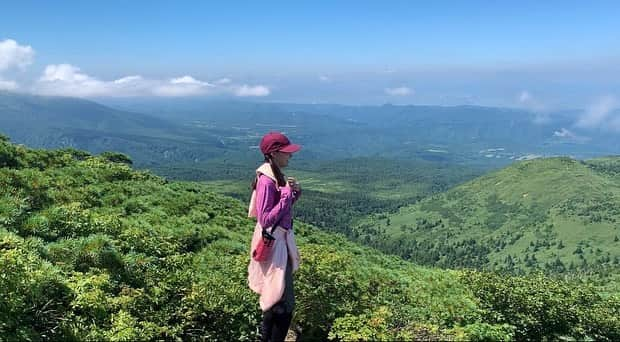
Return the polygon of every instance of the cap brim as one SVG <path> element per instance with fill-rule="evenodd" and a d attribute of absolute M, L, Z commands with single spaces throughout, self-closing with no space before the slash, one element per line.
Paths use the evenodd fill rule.
<path fill-rule="evenodd" d="M 294 153 L 300 150 L 301 148 L 301 146 L 296 144 L 290 144 L 288 145 L 283 147 L 279 149 L 279 151 L 287 153 Z"/>

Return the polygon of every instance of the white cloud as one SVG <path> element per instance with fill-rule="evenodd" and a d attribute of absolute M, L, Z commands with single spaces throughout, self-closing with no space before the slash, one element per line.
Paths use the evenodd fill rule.
<path fill-rule="evenodd" d="M 31 64 L 35 53 L 32 47 L 19 45 L 15 40 L 9 39 L 0 42 L 0 71 L 8 69 L 12 67 L 16 67 L 23 69 L 27 66 Z"/>
<path fill-rule="evenodd" d="M 170 79 L 167 83 L 158 86 L 153 89 L 153 94 L 161 96 L 192 96 L 205 95 L 209 93 L 210 89 L 215 86 L 207 82 L 201 81 L 187 75 L 182 77 Z"/>
<path fill-rule="evenodd" d="M 319 77 L 319 81 L 324 82 L 330 82 L 331 80 L 332 79 L 328 76 L 324 75 L 320 75 Z"/>
<path fill-rule="evenodd" d="M 33 92 L 45 95 L 73 96 L 78 97 L 105 96 L 132 96 L 141 95 L 147 92 L 152 82 L 148 81 L 137 75 L 124 77 L 113 81 L 103 81 L 86 74 L 81 71 L 78 67 L 68 64 L 60 64 L 56 65 L 47 65 L 42 75 L 33 87 Z"/>
<path fill-rule="evenodd" d="M 67 82 L 81 82 L 88 81 L 93 79 L 86 74 L 80 73 L 80 69 L 74 66 L 67 64 L 60 64 L 58 65 L 48 65 L 45 69 L 44 73 L 40 80 L 46 82 L 52 82 L 56 81 Z"/>
<path fill-rule="evenodd" d="M 143 79 L 142 77 L 138 75 L 133 75 L 135 76 L 127 76 L 117 80 L 113 81 L 113 83 L 118 84 L 128 84 L 142 81 Z"/>
<path fill-rule="evenodd" d="M 202 96 L 218 94 L 226 94 L 238 96 L 266 96 L 270 94 L 270 89 L 263 85 L 234 84 L 230 78 L 221 78 L 212 83 L 197 79 L 189 75 L 164 80 L 146 79 L 139 75 L 126 76 L 110 81 L 100 79 L 89 75 L 76 66 L 64 63 L 47 65 L 41 76 L 25 88 L 36 94 L 81 97 L 92 97 L 109 96 L 116 97 L 139 96 Z M 11 68 L 23 69 L 33 62 L 34 52 L 32 47 L 18 44 L 15 40 L 7 39 L 0 42 L 0 90 L 14 90 L 19 88 L 17 82 L 2 78 L 2 72 Z"/>
<path fill-rule="evenodd" d="M 214 86 L 206 82 L 200 81 L 193 78 L 194 77 L 188 76 L 187 75 L 179 78 L 174 78 L 170 80 L 170 83 L 173 84 L 194 85 L 199 86 Z"/>
<path fill-rule="evenodd" d="M 584 143 L 590 140 L 591 140 L 591 138 L 586 136 L 582 136 L 578 135 L 571 131 L 565 128 L 561 128 L 561 130 L 559 131 L 555 131 L 553 135 L 555 137 L 573 141 L 574 142 L 580 143 Z"/>
<path fill-rule="evenodd" d="M 523 90 L 518 96 L 518 101 L 521 107 L 527 110 L 534 112 L 535 116 L 533 122 L 537 124 L 544 124 L 550 122 L 551 119 L 548 114 L 546 106 L 537 99 L 527 90 Z"/>
<path fill-rule="evenodd" d="M 114 82 L 106 83 L 81 72 L 79 68 L 68 64 L 59 64 L 57 65 L 48 65 L 45 69 L 43 74 L 39 79 L 35 86 L 35 92 L 47 95 L 58 95 L 84 97 L 93 96 L 110 95 L 112 90 L 110 86 Z"/>
<path fill-rule="evenodd" d="M 193 96 L 205 96 L 217 94 L 232 94 L 238 96 L 266 96 L 270 94 L 270 90 L 265 86 L 233 85 L 229 79 L 221 79 L 213 83 L 197 79 L 189 75 L 163 80 L 146 79 L 139 75 L 126 76 L 112 81 L 104 81 L 91 76 L 81 71 L 78 67 L 68 64 L 59 64 L 57 65 L 48 65 L 39 79 L 33 87 L 33 91 L 38 94 L 83 97 L 105 96 L 116 97 L 139 96 L 159 96 L 170 97 Z"/>
<path fill-rule="evenodd" d="M 385 93 L 391 96 L 404 96 L 408 95 L 413 94 L 413 90 L 407 87 L 398 87 L 394 88 L 387 88 L 385 89 Z"/>
<path fill-rule="evenodd" d="M 12 68 L 16 68 L 22 70 L 32 63 L 34 55 L 34 50 L 29 46 L 19 45 L 15 40 L 7 39 L 0 42 L 0 90 L 8 90 L 10 91 L 15 90 L 19 87 L 16 81 L 3 79 L 1 73 Z"/>
<path fill-rule="evenodd" d="M 266 96 L 270 94 L 270 90 L 268 87 L 261 85 L 254 86 L 242 85 L 235 90 L 235 95 L 241 97 L 254 96 L 258 97 L 262 96 Z"/>
<path fill-rule="evenodd" d="M 574 138 L 576 135 L 572 132 L 564 128 L 563 127 L 560 131 L 556 131 L 554 132 L 554 136 L 564 138 Z"/>
<path fill-rule="evenodd" d="M 575 125 L 580 128 L 585 128 L 589 129 L 598 128 L 605 128 L 606 125 L 617 120 L 617 117 L 612 117 L 611 112 L 616 108 L 618 104 L 614 96 L 605 96 L 600 98 L 590 105 L 576 123 Z"/>
<path fill-rule="evenodd" d="M 1 79 L 0 80 L 0 90 L 16 90 L 18 87 L 17 83 L 13 81 L 9 81 Z"/>

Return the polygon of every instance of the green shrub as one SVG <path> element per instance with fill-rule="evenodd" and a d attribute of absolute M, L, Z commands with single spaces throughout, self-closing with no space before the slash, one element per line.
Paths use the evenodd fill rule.
<path fill-rule="evenodd" d="M 58 328 L 63 321 L 65 315 L 70 309 L 69 304 L 72 299 L 72 294 L 69 288 L 65 285 L 62 275 L 50 265 L 39 258 L 28 246 L 23 240 L 13 235 L 0 231 L 0 283 L 0 338 L 11 340 L 24 340 L 53 339 L 61 336 Z"/>
<path fill-rule="evenodd" d="M 486 312 L 485 317 L 487 322 L 495 324 L 509 324 L 515 326 L 515 338 L 519 340 L 526 339 L 530 340 L 553 339 L 564 336 L 580 339 L 591 338 L 614 340 L 620 333 L 620 326 L 617 319 L 620 315 L 620 306 L 613 299 L 605 300 L 592 288 L 584 285 L 578 286 L 537 274 L 524 277 L 509 276 L 471 271 L 465 271 L 461 273 L 462 281 L 468 284 L 476 297 L 480 299 L 480 304 Z"/>

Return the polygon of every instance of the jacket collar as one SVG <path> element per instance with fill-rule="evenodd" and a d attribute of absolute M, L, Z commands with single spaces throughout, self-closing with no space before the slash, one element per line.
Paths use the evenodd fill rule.
<path fill-rule="evenodd" d="M 277 180 L 274 174 L 273 173 L 271 166 L 269 163 L 263 163 L 256 171 L 257 177 L 258 177 L 262 174 L 270 178 L 271 179 L 277 184 Z"/>
<path fill-rule="evenodd" d="M 278 183 L 269 163 L 264 163 L 256 170 L 257 178 L 262 174 L 268 177 L 273 180 L 277 186 Z M 256 189 L 252 193 L 248 210 L 248 217 L 257 217 L 256 202 Z"/>

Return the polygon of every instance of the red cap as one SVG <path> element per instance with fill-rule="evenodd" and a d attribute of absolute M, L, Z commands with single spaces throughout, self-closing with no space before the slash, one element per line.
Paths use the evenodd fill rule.
<path fill-rule="evenodd" d="M 260 143 L 260 149 L 263 154 L 266 154 L 277 151 L 292 153 L 296 152 L 300 150 L 301 146 L 296 144 L 292 144 L 286 136 L 281 133 L 277 132 L 270 132 L 265 135 L 262 139 Z"/>

